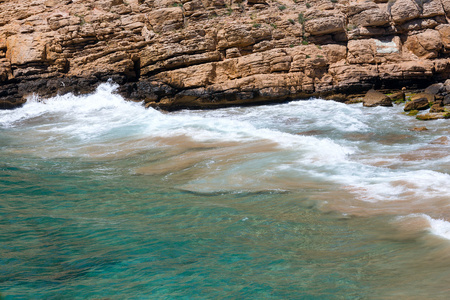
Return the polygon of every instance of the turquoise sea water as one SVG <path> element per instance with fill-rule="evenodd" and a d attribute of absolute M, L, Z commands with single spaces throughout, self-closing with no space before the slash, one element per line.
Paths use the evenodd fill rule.
<path fill-rule="evenodd" d="M 450 295 L 450 186 L 449 124 L 446 120 L 424 123 L 401 114 L 401 108 L 367 108 L 316 99 L 271 106 L 163 113 L 126 101 L 114 94 L 114 85 L 102 85 L 95 94 L 81 97 L 69 95 L 46 100 L 32 99 L 21 109 L 0 112 L 0 293 L 4 299 L 447 299 Z M 427 126 L 428 132 L 410 131 L 414 126 Z"/>

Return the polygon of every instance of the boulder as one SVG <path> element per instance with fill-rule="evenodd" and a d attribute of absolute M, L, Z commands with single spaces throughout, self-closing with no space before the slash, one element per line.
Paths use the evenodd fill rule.
<path fill-rule="evenodd" d="M 404 102 L 405 100 L 405 93 L 402 91 L 398 91 L 400 92 L 396 92 L 389 95 L 388 96 L 391 100 L 393 102 Z"/>
<path fill-rule="evenodd" d="M 412 100 L 417 100 L 422 98 L 426 98 L 427 100 L 430 104 L 435 102 L 436 98 L 436 96 L 435 94 L 423 92 L 424 93 L 418 93 L 412 96 L 411 99 Z"/>
<path fill-rule="evenodd" d="M 419 110 L 424 110 L 429 108 L 429 103 L 427 98 L 423 97 L 424 98 L 420 98 L 413 100 L 410 101 L 405 104 L 404 111 Z"/>
<path fill-rule="evenodd" d="M 444 84 L 442 83 L 437 83 L 429 86 L 424 90 L 424 93 L 431 94 L 437 94 L 443 91 L 444 87 Z"/>
<path fill-rule="evenodd" d="M 363 106 L 367 107 L 384 106 L 393 106 L 390 98 L 382 93 L 378 91 L 376 91 L 372 89 L 367 92 L 363 100 Z"/>
<path fill-rule="evenodd" d="M 433 104 L 430 108 L 430 113 L 434 113 L 445 112 L 445 108 L 441 106 L 438 104 Z"/>
<path fill-rule="evenodd" d="M 442 103 L 444 106 L 449 105 L 450 105 L 450 94 L 447 94 L 444 98 Z"/>

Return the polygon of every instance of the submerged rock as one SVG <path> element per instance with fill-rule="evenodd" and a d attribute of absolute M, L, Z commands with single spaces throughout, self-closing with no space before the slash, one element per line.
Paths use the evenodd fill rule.
<path fill-rule="evenodd" d="M 414 127 L 414 128 L 410 130 L 415 131 L 420 131 L 418 132 L 422 131 L 426 131 L 429 129 L 425 127 Z"/>
<path fill-rule="evenodd" d="M 443 136 L 441 137 L 436 139 L 431 142 L 431 144 L 435 144 L 446 145 L 450 144 L 450 143 L 449 139 L 445 136 Z"/>

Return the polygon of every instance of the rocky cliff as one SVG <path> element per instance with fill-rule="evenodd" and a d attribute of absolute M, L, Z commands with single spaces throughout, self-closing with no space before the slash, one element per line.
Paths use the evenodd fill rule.
<path fill-rule="evenodd" d="M 450 72 L 449 56 L 450 48 L 450 0 L 382 0 L 370 1 L 326 0 L 49 0 L 0 0 L 0 108 L 11 108 L 21 104 L 32 93 L 48 96 L 66 92 L 81 93 L 91 92 L 97 84 L 111 79 L 120 85 L 119 92 L 130 100 L 144 101 L 149 106 L 171 110 L 187 107 L 196 108 L 274 102 L 317 95 L 345 99 L 348 94 L 366 91 L 372 88 L 386 88 L 417 87 L 448 79 Z"/>

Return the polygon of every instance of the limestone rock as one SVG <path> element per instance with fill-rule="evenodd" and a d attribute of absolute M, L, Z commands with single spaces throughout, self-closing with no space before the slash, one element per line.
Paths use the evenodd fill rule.
<path fill-rule="evenodd" d="M 182 9 L 179 7 L 172 7 L 168 8 L 164 8 L 153 11 L 148 14 L 148 20 L 152 27 L 155 32 L 162 32 L 171 30 L 175 30 L 183 27 L 184 19 Z"/>
<path fill-rule="evenodd" d="M 450 25 L 446 24 L 441 24 L 443 25 L 440 25 L 436 28 L 438 31 L 440 35 L 443 46 L 447 49 L 450 49 Z"/>
<path fill-rule="evenodd" d="M 377 7 L 377 8 L 370 9 L 362 11 L 362 12 L 355 15 L 349 20 L 349 23 L 359 26 L 382 26 L 390 22 L 390 17 L 388 13 L 387 12 L 382 10 Z"/>
<path fill-rule="evenodd" d="M 218 49 L 225 49 L 235 47 L 245 47 L 251 45 L 255 43 L 255 39 L 247 33 L 253 28 L 249 25 L 232 24 L 227 26 L 219 31 L 217 35 L 218 41 Z"/>
<path fill-rule="evenodd" d="M 313 35 L 322 35 L 331 33 L 342 32 L 344 31 L 344 16 L 338 12 L 328 11 L 311 11 L 304 15 L 306 19 L 304 25 L 305 31 Z"/>
<path fill-rule="evenodd" d="M 448 0 L 441 0 L 441 3 L 444 10 L 448 18 L 449 16 L 450 18 L 450 1 Z"/>
<path fill-rule="evenodd" d="M 390 8 L 391 17 L 396 24 L 400 24 L 412 19 L 414 19 L 420 16 L 420 9 L 418 5 L 412 0 L 396 0 Z"/>
<path fill-rule="evenodd" d="M 350 2 L 349 4 L 341 7 L 341 11 L 348 16 L 351 17 L 355 15 L 359 14 L 367 10 L 375 9 L 379 8 L 377 4 L 372 2 L 362 2 L 364 3 L 358 2 Z"/>
<path fill-rule="evenodd" d="M 421 17 L 423 18 L 427 18 L 437 16 L 445 15 L 445 12 L 443 8 L 442 4 L 440 0 L 429 0 L 427 1 L 423 1 L 422 4 L 422 10 Z"/>
<path fill-rule="evenodd" d="M 347 55 L 347 47 L 346 47 L 342 45 L 332 44 L 328 44 L 330 45 L 325 45 L 322 47 L 324 50 L 328 59 L 329 63 L 335 63 L 343 60 L 346 59 Z"/>
<path fill-rule="evenodd" d="M 442 47 L 441 37 L 438 31 L 429 29 L 424 32 L 414 35 L 409 36 L 405 44 L 406 48 L 407 48 L 416 55 L 421 58 L 429 59 L 430 58 L 434 58 L 438 56 L 438 54 Z"/>
<path fill-rule="evenodd" d="M 368 39 L 370 40 L 352 40 L 348 42 L 348 59 L 349 63 L 354 64 L 370 64 L 375 63 L 376 50 L 376 46 L 374 40 Z"/>
<path fill-rule="evenodd" d="M 8 37 L 6 41 L 7 53 L 7 57 L 13 65 L 24 65 L 28 63 L 39 62 L 43 62 L 45 58 L 45 45 L 42 40 L 39 34 L 37 32 L 36 34 L 24 35 L 15 35 Z"/>
<path fill-rule="evenodd" d="M 363 100 L 363 106 L 369 107 L 382 106 L 393 106 L 390 98 L 382 93 L 374 90 L 372 89 L 367 92 Z"/>
<path fill-rule="evenodd" d="M 450 12 L 450 0 L 344 1 L 311 2 L 312 7 L 305 10 L 304 2 L 283 3 L 287 9 L 266 0 L 238 1 L 225 4 L 225 0 L 60 0 L 0 1 L 0 102 L 9 107 L 20 105 L 23 97 L 32 92 L 47 96 L 70 92 L 79 93 L 91 92 L 99 83 L 112 79 L 120 85 L 118 92 L 126 98 L 145 102 L 149 106 L 173 109 L 192 107 L 196 108 L 274 102 L 316 96 L 361 94 L 374 87 L 385 87 L 399 90 L 403 87 L 422 88 L 425 83 L 441 82 L 450 77 L 450 27 L 444 14 Z M 441 106 L 450 101 L 450 83 L 445 85 L 437 100 L 427 101 Z M 343 102 L 348 97 L 338 96 Z"/>

